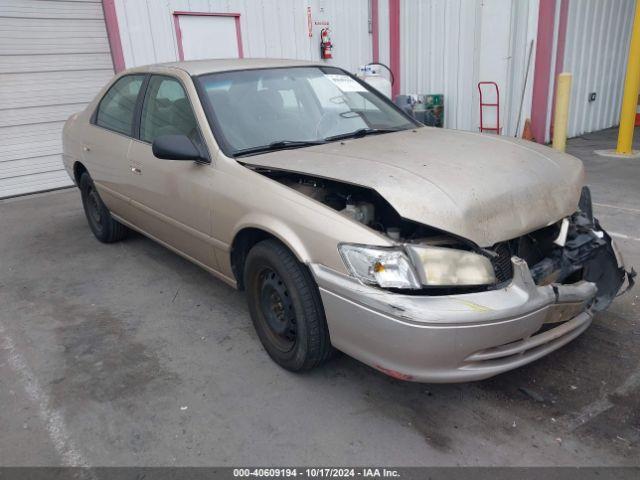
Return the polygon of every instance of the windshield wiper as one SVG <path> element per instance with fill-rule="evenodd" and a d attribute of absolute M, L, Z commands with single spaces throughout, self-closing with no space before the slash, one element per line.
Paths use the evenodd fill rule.
<path fill-rule="evenodd" d="M 278 141 L 274 141 L 267 145 L 245 148 L 235 152 L 235 156 L 239 156 L 262 153 L 278 150 L 296 148 L 301 148 L 309 146 L 320 145 L 326 143 L 324 140 L 308 141 L 286 140 L 280 140 Z"/>
<path fill-rule="evenodd" d="M 324 138 L 327 141 L 331 141 L 344 139 L 351 138 L 361 138 L 368 135 L 381 134 L 395 132 L 403 130 L 398 128 L 379 129 L 371 128 L 362 128 L 351 132 L 332 136 Z"/>

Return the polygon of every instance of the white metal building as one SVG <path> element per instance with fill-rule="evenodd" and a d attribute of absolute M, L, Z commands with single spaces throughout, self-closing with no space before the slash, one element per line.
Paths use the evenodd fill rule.
<path fill-rule="evenodd" d="M 391 65 L 397 79 L 393 94 L 430 93 L 445 94 L 445 127 L 478 131 L 479 121 L 478 81 L 495 81 L 500 90 L 500 126 L 504 135 L 521 134 L 524 120 L 530 117 L 536 141 L 548 142 L 552 120 L 554 79 L 561 70 L 574 73 L 569 132 L 572 136 L 617 124 L 634 0 L 101 0 L 0 0 L 0 198 L 70 185 L 61 165 L 61 129 L 66 117 L 83 107 L 116 71 L 142 64 L 208 57 L 282 57 L 320 61 L 319 30 L 330 28 L 334 59 L 321 61 L 355 72 L 358 67 L 375 60 Z M 485 121 L 496 122 L 496 109 L 487 108 Z"/>

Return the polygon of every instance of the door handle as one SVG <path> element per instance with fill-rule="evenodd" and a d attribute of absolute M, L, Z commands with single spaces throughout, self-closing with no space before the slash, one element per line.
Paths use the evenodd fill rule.
<path fill-rule="evenodd" d="M 141 174 L 142 172 L 140 168 L 132 166 L 131 169 L 131 171 L 135 174 Z"/>
<path fill-rule="evenodd" d="M 83 147 L 83 151 L 86 152 L 90 152 L 91 150 L 89 146 L 85 145 Z"/>

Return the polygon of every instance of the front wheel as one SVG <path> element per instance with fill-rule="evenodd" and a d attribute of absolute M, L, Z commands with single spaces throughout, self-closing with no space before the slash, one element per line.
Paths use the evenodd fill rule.
<path fill-rule="evenodd" d="M 113 219 L 109 211 L 106 206 L 102 201 L 89 174 L 85 172 L 82 174 L 79 182 L 83 206 L 89 226 L 96 238 L 103 243 L 112 243 L 123 239 L 126 235 L 128 230 L 125 226 Z"/>
<path fill-rule="evenodd" d="M 322 304 L 317 286 L 310 273 L 285 246 L 275 240 L 265 240 L 254 246 L 249 252 L 245 265 L 244 276 L 251 317 L 261 342 L 273 360 L 285 369 L 292 371 L 310 370 L 327 360 L 333 352 Z"/>

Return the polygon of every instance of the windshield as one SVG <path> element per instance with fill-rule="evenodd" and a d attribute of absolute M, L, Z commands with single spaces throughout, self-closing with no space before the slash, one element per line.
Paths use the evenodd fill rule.
<path fill-rule="evenodd" d="M 217 140 L 227 155 L 231 155 L 305 146 L 348 137 L 414 128 L 418 125 L 403 114 L 388 100 L 339 69 L 332 67 L 295 67 L 287 68 L 248 70 L 209 74 L 198 77 L 199 89 Z"/>

